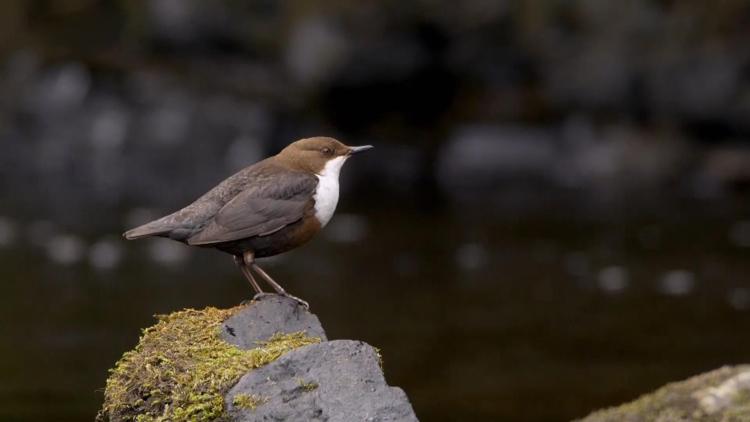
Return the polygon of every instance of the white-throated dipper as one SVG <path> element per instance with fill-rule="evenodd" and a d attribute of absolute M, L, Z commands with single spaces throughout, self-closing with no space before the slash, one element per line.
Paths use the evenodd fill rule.
<path fill-rule="evenodd" d="M 231 254 L 258 296 L 264 293 L 253 276 L 253 270 L 271 285 L 278 294 L 291 297 L 308 307 L 307 302 L 290 295 L 256 263 L 255 259 L 280 254 L 304 244 L 329 222 L 335 210 L 339 195 L 339 172 L 345 161 L 354 154 L 374 148 L 370 145 L 351 147 L 329 137 L 314 137 L 299 140 L 289 145 L 279 153 L 243 169 L 228 178 L 183 209 L 161 218 L 125 232 L 124 237 L 129 240 L 153 236 L 165 237 L 195 246 L 212 247 Z"/>

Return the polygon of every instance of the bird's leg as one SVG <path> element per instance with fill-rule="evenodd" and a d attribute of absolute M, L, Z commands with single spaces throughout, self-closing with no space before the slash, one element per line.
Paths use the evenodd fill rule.
<path fill-rule="evenodd" d="M 288 295 L 284 288 L 276 282 L 263 270 L 255 263 L 250 263 L 251 267 L 272 287 L 273 287 L 276 292 L 281 295 Z"/>
<path fill-rule="evenodd" d="M 257 300 L 267 295 L 272 294 L 263 291 L 254 277 L 251 270 L 251 266 L 254 261 L 254 253 L 251 251 L 246 251 L 240 256 L 236 257 L 236 261 L 240 267 L 241 271 L 245 276 L 251 283 L 256 292 L 257 293 L 253 296 L 253 300 Z"/>
<path fill-rule="evenodd" d="M 251 252 L 250 255 L 251 259 L 248 261 L 248 252 L 246 252 L 244 258 L 247 265 L 248 265 L 270 285 L 280 295 L 293 299 L 302 305 L 307 309 L 309 309 L 309 304 L 305 301 L 295 296 L 291 295 L 285 291 L 281 285 L 276 282 L 261 268 L 254 262 L 254 258 Z"/>
<path fill-rule="evenodd" d="M 234 256 L 235 263 L 237 264 L 242 273 L 245 277 L 250 283 L 253 288 L 256 292 L 256 296 L 264 293 L 255 279 L 252 274 L 250 270 L 245 263 L 243 256 Z"/>
<path fill-rule="evenodd" d="M 309 309 L 309 303 L 299 298 L 288 293 L 263 270 L 255 263 L 250 264 L 254 270 L 270 285 L 275 289 L 278 294 L 292 299 L 299 303 L 307 309 Z"/>

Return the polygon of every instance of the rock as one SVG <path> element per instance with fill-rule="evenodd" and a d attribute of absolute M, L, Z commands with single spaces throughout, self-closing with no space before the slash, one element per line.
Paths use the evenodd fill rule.
<path fill-rule="evenodd" d="M 304 307 L 294 300 L 277 295 L 267 295 L 253 302 L 252 306 L 248 306 L 225 321 L 222 325 L 221 339 L 242 349 L 249 349 L 260 346 L 260 342 L 266 341 L 279 332 L 289 333 L 303 331 L 309 336 L 319 338 L 323 341 L 327 340 L 325 333 L 317 317 L 308 311 Z"/>
<path fill-rule="evenodd" d="M 737 422 L 750 420 L 750 364 L 732 367 L 725 367 L 693 377 L 684 381 L 669 384 L 632 402 L 595 412 L 581 420 L 581 422 L 665 422 L 676 421 Z"/>
<path fill-rule="evenodd" d="M 273 336 L 279 333 L 305 332 L 308 336 L 320 338 L 323 342 L 291 351 L 268 365 L 247 372 L 225 396 L 225 406 L 229 420 L 243 422 L 269 420 L 298 421 L 418 421 L 407 398 L 401 389 L 387 385 L 380 364 L 380 355 L 372 346 L 360 341 L 345 340 L 327 341 L 325 333 L 317 317 L 295 301 L 278 295 L 269 295 L 261 298 L 226 320 L 222 325 L 222 339 L 243 349 L 260 347 Z"/>
<path fill-rule="evenodd" d="M 248 373 L 226 395 L 226 407 L 231 420 L 244 422 L 269 420 L 288 421 L 417 421 L 406 395 L 401 389 L 387 385 L 380 367 L 378 353 L 373 347 L 359 341 L 337 340 L 301 348 L 288 353 L 270 364 Z M 234 405 L 242 395 L 254 397 L 260 404 L 253 408 Z"/>
<path fill-rule="evenodd" d="M 252 421 L 269 420 L 302 421 L 316 420 L 337 421 L 418 421 L 407 398 L 401 389 L 387 385 L 381 368 L 378 350 L 362 342 L 349 340 L 328 341 L 318 318 L 294 300 L 276 295 L 268 295 L 246 305 L 226 310 L 207 308 L 203 310 L 185 310 L 161 316 L 157 324 L 146 329 L 134 350 L 125 353 L 112 370 L 105 391 L 104 403 L 97 417 L 99 421 L 133 420 L 146 421 Z"/>

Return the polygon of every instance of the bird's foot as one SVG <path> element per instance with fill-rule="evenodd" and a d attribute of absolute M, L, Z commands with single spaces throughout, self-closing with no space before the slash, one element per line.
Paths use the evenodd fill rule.
<path fill-rule="evenodd" d="M 275 296 L 277 295 L 276 293 L 264 292 L 259 292 L 254 295 L 252 299 L 254 301 L 260 300 L 265 297 L 271 296 Z"/>
<path fill-rule="evenodd" d="M 240 304 L 240 305 L 245 306 L 243 305 L 251 304 L 252 302 L 260 300 L 265 297 L 270 296 L 275 296 L 278 294 L 267 292 L 260 292 L 255 294 L 252 298 L 243 300 Z"/>
<path fill-rule="evenodd" d="M 287 297 L 296 301 L 297 302 L 307 310 L 309 311 L 310 308 L 309 303 L 297 297 L 284 292 L 285 293 L 280 293 L 280 295 Z"/>

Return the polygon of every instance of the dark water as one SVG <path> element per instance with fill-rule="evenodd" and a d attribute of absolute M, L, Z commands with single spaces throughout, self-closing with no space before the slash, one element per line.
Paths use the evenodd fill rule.
<path fill-rule="evenodd" d="M 306 247 L 267 263 L 267 269 L 292 292 L 308 300 L 332 338 L 360 338 L 382 349 L 388 382 L 405 388 L 421 420 L 565 420 L 633 398 L 664 383 L 724 365 L 748 361 L 750 322 L 750 264 L 746 242 L 750 229 L 734 217 L 696 214 L 646 218 L 589 219 L 566 216 L 497 216 L 487 212 L 425 214 L 395 210 L 348 209 L 351 214 L 337 215 L 325 234 Z M 250 290 L 225 254 L 201 249 L 184 256 L 161 252 L 164 262 L 154 262 L 163 242 L 156 240 L 124 244 L 120 261 L 110 269 L 97 269 L 87 257 L 47 259 L 50 251 L 26 241 L 0 249 L 2 339 L 0 345 L 0 420 L 91 420 L 100 404 L 108 368 L 137 341 L 140 329 L 153 323 L 152 315 L 188 307 L 233 306 L 248 296 Z M 20 224 L 17 234 L 28 233 Z M 110 246 L 122 243 L 114 237 Z"/>

